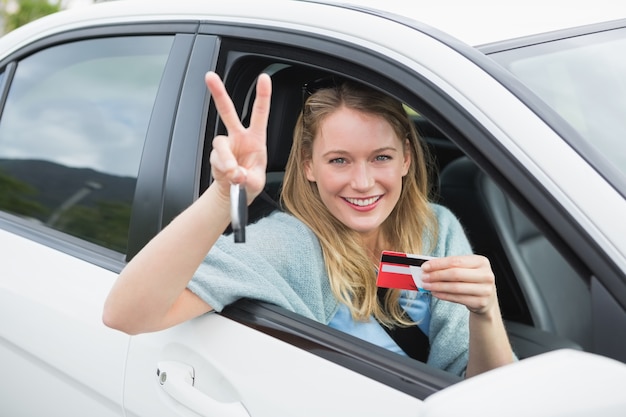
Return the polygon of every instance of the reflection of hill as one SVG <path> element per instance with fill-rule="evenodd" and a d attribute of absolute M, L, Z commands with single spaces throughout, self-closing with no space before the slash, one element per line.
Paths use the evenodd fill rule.
<path fill-rule="evenodd" d="M 100 188 L 89 193 L 79 204 L 92 207 L 99 201 L 111 201 L 123 203 L 130 205 L 133 197 L 136 179 L 134 178 L 111 175 L 85 168 L 73 168 L 42 160 L 16 160 L 0 159 L 0 170 L 4 173 L 35 188 L 38 192 L 31 197 L 51 212 L 57 208 L 89 182 L 99 183 Z"/>

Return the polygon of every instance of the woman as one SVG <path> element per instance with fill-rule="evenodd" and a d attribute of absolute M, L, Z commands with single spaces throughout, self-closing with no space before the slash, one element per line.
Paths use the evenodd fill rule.
<path fill-rule="evenodd" d="M 122 271 L 105 304 L 104 320 L 107 325 L 131 334 L 161 330 L 215 309 L 219 310 L 239 298 L 248 297 L 274 303 L 402 354 L 402 350 L 384 328 L 417 325 L 429 338 L 428 364 L 469 377 L 515 360 L 500 315 L 492 270 L 486 258 L 472 254 L 459 223 L 445 208 L 427 202 L 428 183 L 422 147 L 410 121 L 399 102 L 364 86 L 346 82 L 311 91 L 297 125 L 285 177 L 282 199 L 287 213 L 276 212 L 249 227 L 246 244 L 236 244 L 222 234 L 230 221 L 229 185 L 245 184 L 250 203 L 263 189 L 267 159 L 266 134 L 272 84 L 267 74 L 260 75 L 249 128 L 244 128 L 219 76 L 209 72 L 205 80 L 229 135 L 215 137 L 210 159 L 214 181 L 201 197 L 162 230 Z M 430 294 L 395 290 L 389 291 L 383 302 L 377 301 L 376 270 L 382 249 L 434 255 L 438 257 L 422 264 L 424 285 Z"/>

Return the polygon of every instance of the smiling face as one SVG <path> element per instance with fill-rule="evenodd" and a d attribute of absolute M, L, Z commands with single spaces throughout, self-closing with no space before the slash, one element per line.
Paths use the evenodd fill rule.
<path fill-rule="evenodd" d="M 404 145 L 404 140 L 398 137 L 389 123 L 382 117 L 347 108 L 343 106 L 324 118 L 313 143 L 311 160 L 305 162 L 306 179 L 316 183 L 322 201 L 332 215 L 348 227 L 366 236 L 375 237 L 381 225 L 391 213 L 400 196 L 402 188 L 402 177 L 407 174 L 410 164 L 410 154 Z"/>

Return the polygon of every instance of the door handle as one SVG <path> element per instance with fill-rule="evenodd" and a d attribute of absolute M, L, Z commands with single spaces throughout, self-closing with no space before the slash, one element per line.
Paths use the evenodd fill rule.
<path fill-rule="evenodd" d="M 200 415 L 206 417 L 249 417 L 249 414 L 241 402 L 221 402 L 214 399 L 200 391 L 194 387 L 195 371 L 193 367 L 183 363 L 172 361 L 163 361 L 158 363 L 157 374 L 158 381 L 163 390 L 176 401 Z"/>

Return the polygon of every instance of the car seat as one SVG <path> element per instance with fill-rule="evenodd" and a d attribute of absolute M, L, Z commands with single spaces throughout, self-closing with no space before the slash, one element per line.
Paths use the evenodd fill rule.
<path fill-rule="evenodd" d="M 588 286 L 542 233 L 498 186 L 468 158 L 464 156 L 447 165 L 440 174 L 440 188 L 441 202 L 455 213 L 463 224 L 475 252 L 488 257 L 494 270 L 503 317 L 508 320 L 509 331 L 523 350 L 530 345 L 527 356 L 560 347 L 568 347 L 589 349 L 591 345 L 591 298 Z M 551 339 L 550 334 L 558 336 Z"/>
<path fill-rule="evenodd" d="M 307 82 L 319 78 L 323 73 L 317 70 L 303 67 L 285 65 L 270 73 L 272 81 L 272 104 L 267 126 L 267 147 L 268 157 L 266 173 L 266 185 L 264 190 L 249 207 L 249 222 L 252 223 L 279 208 L 280 195 L 285 168 L 292 144 L 294 128 L 302 106 L 302 88 Z"/>

